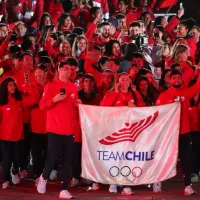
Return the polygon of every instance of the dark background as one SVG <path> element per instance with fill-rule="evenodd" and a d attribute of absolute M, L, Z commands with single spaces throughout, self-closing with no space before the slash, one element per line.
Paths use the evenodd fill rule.
<path fill-rule="evenodd" d="M 179 0 L 177 4 L 175 5 L 177 6 L 173 6 L 171 10 L 170 11 L 170 12 L 175 13 L 177 13 L 177 11 L 180 7 L 180 2 L 184 3 L 183 4 L 184 9 L 185 7 L 185 13 L 184 18 L 187 18 L 192 17 L 194 20 L 195 18 L 196 24 L 200 26 L 200 0 Z M 158 13 L 166 13 L 168 9 L 161 9 L 160 11 L 155 11 L 157 10 L 153 11 L 156 13 L 160 12 Z M 160 1 L 161 0 L 157 0 L 157 5 Z"/>

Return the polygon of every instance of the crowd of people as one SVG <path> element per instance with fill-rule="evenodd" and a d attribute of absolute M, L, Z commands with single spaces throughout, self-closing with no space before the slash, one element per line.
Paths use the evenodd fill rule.
<path fill-rule="evenodd" d="M 196 194 L 190 183 L 199 182 L 200 162 L 200 106 L 199 102 L 200 84 L 199 72 L 200 68 L 200 29 L 193 19 L 184 19 L 184 8 L 177 9 L 177 15 L 155 17 L 153 9 L 157 0 L 97 0 L 93 1 L 69 0 L 0 0 L 0 7 L 0 112 L 0 147 L 2 174 L 2 190 L 10 187 L 10 178 L 13 184 L 17 184 L 28 175 L 27 167 L 31 160 L 38 193 L 45 193 L 48 179 L 57 179 L 58 166 L 62 165 L 60 180 L 62 181 L 60 193 L 60 198 L 71 199 L 72 195 L 68 192 L 69 185 L 75 187 L 80 183 L 81 175 L 81 130 L 78 109 L 78 104 L 83 104 L 99 106 L 120 106 L 139 107 L 161 105 L 179 101 L 181 105 L 181 115 L 179 145 L 179 157 L 182 165 L 185 186 L 184 195 Z M 131 188 L 123 186 L 123 194 L 128 195 L 134 194 Z M 161 183 L 154 183 L 153 192 L 161 192 Z M 112 194 L 117 192 L 117 185 L 110 185 L 109 190 Z M 99 183 L 92 183 L 93 190 L 99 189 Z"/>

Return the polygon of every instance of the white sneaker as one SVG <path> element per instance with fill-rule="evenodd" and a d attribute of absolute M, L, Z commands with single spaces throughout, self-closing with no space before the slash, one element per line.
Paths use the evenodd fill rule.
<path fill-rule="evenodd" d="M 117 185 L 115 184 L 111 184 L 109 187 L 109 192 L 112 193 L 117 193 Z"/>
<path fill-rule="evenodd" d="M 125 187 L 124 189 L 123 187 L 122 194 L 128 196 L 129 196 L 134 194 L 131 188 L 129 187 Z"/>
<path fill-rule="evenodd" d="M 14 175 L 12 172 L 12 168 L 11 171 L 12 182 L 15 186 L 16 185 L 20 183 L 20 179 L 19 174 Z"/>
<path fill-rule="evenodd" d="M 38 177 L 35 181 L 35 187 L 37 187 L 39 182 L 39 178 Z"/>
<path fill-rule="evenodd" d="M 2 189 L 6 189 L 9 188 L 9 184 L 10 185 L 8 181 L 6 182 L 4 182 L 2 186 Z"/>
<path fill-rule="evenodd" d="M 161 187 L 161 182 L 157 182 L 159 183 L 154 183 L 153 186 L 153 193 L 161 193 L 162 192 Z"/>
<path fill-rule="evenodd" d="M 22 179 L 26 178 L 28 173 L 27 172 L 26 170 L 22 170 L 21 172 L 20 170 L 20 179 Z"/>
<path fill-rule="evenodd" d="M 197 195 L 197 192 L 193 190 L 192 186 L 186 186 L 184 190 L 184 195 L 188 196 L 189 195 Z"/>
<path fill-rule="evenodd" d="M 37 184 L 37 189 L 38 193 L 44 194 L 46 192 L 46 188 L 47 180 L 44 180 L 43 176 L 42 178 L 42 174 L 39 179 L 38 186 Z"/>
<path fill-rule="evenodd" d="M 53 180 L 51 181 L 56 180 L 57 180 L 58 176 L 57 178 L 57 170 L 52 170 L 50 176 L 50 180 Z"/>
<path fill-rule="evenodd" d="M 75 187 L 79 185 L 79 180 L 74 178 L 73 178 L 70 183 L 70 187 Z"/>
<path fill-rule="evenodd" d="M 66 199 L 70 199 L 74 197 L 66 190 L 62 190 L 60 193 L 59 198 Z"/>
<path fill-rule="evenodd" d="M 99 190 L 100 186 L 98 183 L 93 183 L 92 186 L 92 190 Z"/>

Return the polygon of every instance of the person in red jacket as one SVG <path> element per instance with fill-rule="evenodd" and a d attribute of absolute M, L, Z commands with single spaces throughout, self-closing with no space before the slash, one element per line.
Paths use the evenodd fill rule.
<path fill-rule="evenodd" d="M 47 67 L 43 64 L 38 64 L 35 70 L 35 75 L 36 83 L 31 85 L 28 89 L 27 94 L 29 98 L 30 120 L 30 129 L 31 135 L 30 140 L 31 146 L 32 152 L 31 150 L 33 165 L 33 170 L 36 180 L 35 182 L 37 186 L 37 184 L 40 176 L 44 167 L 44 163 L 46 159 L 47 140 L 46 127 L 46 119 L 47 115 L 46 110 L 42 111 L 39 107 L 39 103 L 42 97 L 44 87 L 46 83 L 47 71 Z"/>
<path fill-rule="evenodd" d="M 185 20 L 181 21 L 178 25 L 177 36 L 179 38 L 184 38 L 187 42 L 189 47 L 190 55 L 194 61 L 195 59 L 195 55 L 197 47 L 197 43 L 192 34 L 190 34 L 191 29 L 193 26 L 192 22 L 188 19 L 189 20 Z"/>
<path fill-rule="evenodd" d="M 102 97 L 94 92 L 95 86 L 95 81 L 94 77 L 90 74 L 85 74 L 82 79 L 83 87 L 83 89 L 79 91 L 78 95 L 80 100 L 82 104 L 90 105 L 99 106 L 102 98 L 100 98 Z M 73 178 L 70 184 L 71 187 L 74 187 L 78 185 L 80 180 L 81 170 L 81 158 L 82 140 L 81 129 L 80 127 L 79 116 L 78 114 L 77 123 L 77 129 L 75 137 L 75 138 L 74 157 L 72 165 L 72 172 Z"/>
<path fill-rule="evenodd" d="M 26 170 L 29 161 L 28 158 L 30 154 L 30 141 L 29 122 L 29 112 L 28 99 L 29 99 L 26 92 L 30 85 L 35 83 L 34 71 L 33 70 L 34 64 L 34 60 L 33 55 L 29 52 L 25 52 L 21 54 L 19 60 L 21 63 L 22 67 L 14 76 L 14 78 L 19 89 L 23 96 L 24 106 L 23 120 L 24 122 L 24 136 L 23 145 L 22 145 L 24 150 L 23 151 L 23 159 L 22 166 L 20 166 L 21 170 L 20 175 L 21 178 L 23 178 L 27 176 L 27 170 Z"/>
<path fill-rule="evenodd" d="M 22 22 L 18 22 L 15 27 L 14 31 L 15 31 L 17 36 L 16 37 L 16 41 L 14 42 L 18 45 L 21 45 L 23 41 L 23 37 L 24 37 L 27 31 L 26 25 Z"/>
<path fill-rule="evenodd" d="M 112 39 L 110 35 L 110 28 L 111 28 L 109 23 L 107 22 L 102 22 L 98 27 L 99 35 L 94 37 L 90 43 L 89 41 L 89 49 L 92 51 L 95 45 L 97 45 L 102 48 L 103 53 L 105 50 L 105 45 Z"/>
<path fill-rule="evenodd" d="M 49 25 L 53 24 L 53 22 L 50 14 L 45 12 L 41 17 L 40 21 L 38 25 L 38 28 L 33 31 L 33 33 L 36 37 L 36 41 L 42 44 L 42 37 L 46 30 L 46 26 Z"/>
<path fill-rule="evenodd" d="M 200 76 L 198 76 L 197 82 L 192 87 L 188 88 L 187 88 L 183 85 L 183 81 L 180 72 L 176 70 L 175 70 L 171 72 L 170 77 L 170 85 L 171 87 L 160 95 L 157 100 L 156 105 L 161 105 L 176 102 L 174 101 L 179 101 L 181 104 L 181 113 L 180 126 L 179 147 L 179 155 L 181 162 L 184 174 L 185 174 L 184 181 L 185 186 L 184 195 L 191 195 L 197 193 L 192 189 L 191 184 L 191 170 L 190 149 L 190 143 L 189 136 L 190 128 L 189 119 L 189 115 L 188 111 L 190 106 L 190 99 L 192 98 L 200 92 Z M 156 192 L 160 192 L 161 190 L 161 184 L 154 184 L 154 191 Z"/>
<path fill-rule="evenodd" d="M 0 90 L 0 133 L 1 151 L 3 159 L 2 166 L 2 178 L 3 184 L 2 189 L 7 189 L 9 186 L 10 173 L 12 178 L 12 181 L 15 185 L 20 183 L 19 173 L 19 169 L 21 160 L 21 154 L 20 150 L 21 144 L 20 142 L 23 138 L 23 111 L 22 98 L 19 91 L 17 87 L 14 79 L 8 77 L 2 82 Z M 13 162 L 13 166 L 11 170 L 11 168 Z"/>
<path fill-rule="evenodd" d="M 78 93 L 76 85 L 70 82 L 71 69 L 72 63 L 67 60 L 60 63 L 58 67 L 58 79 L 54 80 L 55 81 L 49 83 L 45 86 L 43 96 L 40 102 L 40 106 L 41 110 L 47 110 L 47 119 L 46 130 L 48 134 L 48 143 L 47 158 L 43 172 L 39 179 L 39 182 L 37 187 L 37 191 L 43 194 L 46 192 L 46 188 L 47 180 L 51 172 L 57 163 L 60 156 L 61 151 L 63 150 L 63 154 L 64 164 L 61 174 L 62 186 L 61 184 L 60 198 L 64 198 L 69 199 L 73 197 L 67 190 L 70 172 L 70 166 L 72 161 L 74 145 L 74 124 L 77 110 L 76 106 L 77 106 Z"/>
<path fill-rule="evenodd" d="M 121 54 L 120 49 L 120 44 L 118 40 L 113 39 L 111 40 L 107 43 L 107 44 L 105 48 L 105 55 L 110 58 L 113 59 L 120 59 L 121 56 L 120 52 Z"/>
<path fill-rule="evenodd" d="M 60 16 L 64 11 L 63 7 L 60 1 L 61 0 L 44 0 L 44 12 L 46 12 L 50 14 L 52 18 L 53 24 L 55 24 L 56 27 L 58 23 L 58 20 Z"/>
<path fill-rule="evenodd" d="M 181 67 L 182 71 L 182 78 L 184 82 L 185 85 L 187 86 L 194 77 L 195 76 L 195 72 L 190 61 L 189 62 L 188 58 L 190 54 L 188 47 L 184 45 L 181 44 L 177 46 L 172 53 L 172 58 L 174 63 L 179 63 Z"/>
<path fill-rule="evenodd" d="M 62 14 L 59 19 L 58 28 L 57 26 L 57 31 L 64 32 L 64 31 L 68 31 L 72 32 L 72 31 L 74 28 L 74 24 L 73 24 L 71 15 L 67 13 L 62 13 Z"/>
<path fill-rule="evenodd" d="M 144 106 L 144 103 L 140 94 L 139 93 L 139 92 L 133 90 L 131 84 L 131 80 L 130 76 L 126 73 L 121 73 L 123 74 L 120 74 L 115 84 L 114 90 L 107 92 L 100 104 L 100 106 L 111 106 L 109 107 L 116 106 L 127 106 L 131 107 Z M 133 193 L 130 187 L 125 187 L 127 188 L 123 188 L 122 194 L 128 195 L 132 195 Z M 116 193 L 117 191 L 117 185 L 111 184 L 109 190 L 112 193 Z"/>
<path fill-rule="evenodd" d="M 155 27 L 159 25 L 160 25 L 164 28 L 165 28 L 166 33 L 169 40 L 172 40 L 176 34 L 174 30 L 180 21 L 180 19 L 184 14 L 184 8 L 181 8 L 178 12 L 177 16 L 172 17 L 172 19 L 168 22 L 165 16 L 159 16 L 155 18 L 155 22 L 154 25 Z"/>
<path fill-rule="evenodd" d="M 84 60 L 86 56 L 88 47 L 88 42 L 86 38 L 82 35 L 78 36 L 75 40 L 73 44 L 72 51 L 72 56 L 80 61 L 80 60 Z"/>
<path fill-rule="evenodd" d="M 140 11 L 137 10 L 139 9 L 132 10 L 128 10 L 129 1 L 127 0 L 119 0 L 118 3 L 118 5 L 119 11 L 116 11 L 114 14 L 115 17 L 116 15 L 121 13 L 121 14 L 125 15 L 126 19 L 126 23 L 129 28 L 130 23 L 134 21 L 138 21 L 140 19 L 141 15 L 142 12 Z"/>
<path fill-rule="evenodd" d="M 130 76 L 126 73 L 122 73 L 119 75 L 114 87 L 114 90 L 107 92 L 100 104 L 102 106 L 127 106 L 134 107 L 138 106 L 140 107 L 144 106 L 144 103 L 141 96 L 138 91 L 133 90 L 131 84 L 131 80 Z"/>
<path fill-rule="evenodd" d="M 120 35 L 119 39 L 121 43 L 126 43 L 124 42 L 131 43 L 133 41 L 133 37 L 134 38 L 141 33 L 141 28 L 140 23 L 135 21 L 136 22 L 132 22 L 129 27 L 129 33 L 128 35 L 120 34 Z"/>
<path fill-rule="evenodd" d="M 41 17 L 43 13 L 44 0 L 11 0 L 7 5 L 8 19 L 8 23 L 13 23 L 17 21 L 22 21 L 28 25 L 36 28 L 39 23 Z"/>

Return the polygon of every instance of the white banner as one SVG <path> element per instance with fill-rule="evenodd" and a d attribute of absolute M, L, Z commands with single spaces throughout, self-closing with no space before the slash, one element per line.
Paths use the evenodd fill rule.
<path fill-rule="evenodd" d="M 176 175 L 176 168 L 178 153 L 179 123 L 180 124 L 180 103 L 167 104 L 169 105 L 139 108 L 119 107 L 99 107 L 83 105 L 79 105 L 80 116 L 83 139 L 82 154 L 82 177 L 99 183 L 107 184 L 130 185 L 137 185 L 154 183 L 168 179 Z"/>

